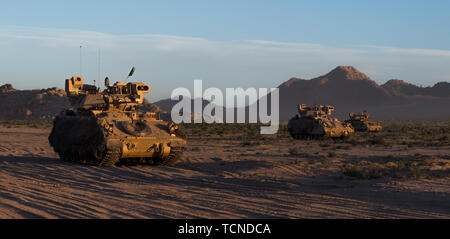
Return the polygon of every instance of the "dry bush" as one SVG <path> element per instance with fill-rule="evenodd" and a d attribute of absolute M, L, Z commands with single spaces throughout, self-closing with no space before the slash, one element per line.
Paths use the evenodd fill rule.
<path fill-rule="evenodd" d="M 373 161 L 368 161 L 364 160 L 357 162 L 343 164 L 343 174 L 347 176 L 362 179 L 371 179 L 384 177 L 391 178 L 413 178 L 418 179 L 422 178 L 445 177 L 450 176 L 450 167 L 440 167 L 440 170 L 432 170 L 432 169 L 442 165 L 446 166 L 448 164 L 440 162 L 438 159 L 432 159 L 428 156 L 417 155 L 401 158 L 395 158 L 391 156 L 386 157 L 386 158 Z"/>
<path fill-rule="evenodd" d="M 288 150 L 289 154 L 294 156 L 299 154 L 298 150 L 295 148 L 291 148 Z"/>
<path fill-rule="evenodd" d="M 7 120 L 5 121 L 0 121 L 0 126 L 6 127 L 9 128 L 25 127 L 32 128 L 38 128 L 40 129 L 51 128 L 53 124 L 52 121 L 42 120 Z"/>

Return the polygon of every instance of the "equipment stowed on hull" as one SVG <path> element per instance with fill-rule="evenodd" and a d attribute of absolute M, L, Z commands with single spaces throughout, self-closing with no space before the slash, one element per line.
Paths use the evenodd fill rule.
<path fill-rule="evenodd" d="M 180 157 L 186 145 L 186 140 L 178 130 L 178 125 L 172 122 L 166 122 L 157 118 L 154 112 L 144 112 L 138 108 L 144 102 L 143 94 L 150 92 L 150 85 L 142 83 L 125 83 L 117 82 L 110 87 L 108 78 L 104 79 L 106 88 L 102 93 L 96 86 L 83 84 L 83 77 L 73 77 L 66 81 L 66 92 L 72 107 L 63 111 L 55 118 L 49 140 L 50 144 L 59 155 L 61 159 L 79 163 L 100 166 L 112 166 L 119 160 L 132 160 L 152 165 L 173 165 Z"/>

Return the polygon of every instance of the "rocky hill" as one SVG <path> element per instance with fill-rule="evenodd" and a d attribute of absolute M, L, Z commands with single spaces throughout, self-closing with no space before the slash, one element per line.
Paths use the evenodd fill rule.
<path fill-rule="evenodd" d="M 440 82 L 431 87 L 420 87 L 406 82 L 401 80 L 393 79 L 380 86 L 393 95 L 400 96 L 421 96 L 444 97 L 449 97 L 450 93 L 450 83 L 446 82 Z"/>
<path fill-rule="evenodd" d="M 0 87 L 0 120 L 50 120 L 63 109 L 68 107 L 69 103 L 67 99 L 64 91 L 58 88 L 53 88 L 37 90 L 15 90 L 11 84 L 6 84 Z"/>

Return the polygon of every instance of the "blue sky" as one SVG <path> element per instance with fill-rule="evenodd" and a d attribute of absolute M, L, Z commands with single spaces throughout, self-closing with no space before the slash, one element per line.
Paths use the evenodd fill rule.
<path fill-rule="evenodd" d="M 173 88 L 179 86 L 192 87 L 193 79 L 203 79 L 206 86 L 227 87 L 273 87 L 292 77 L 310 78 L 326 73 L 338 65 L 353 65 L 381 84 L 392 78 L 399 78 L 416 84 L 431 85 L 439 81 L 450 81 L 450 1 L 235 1 L 110 1 L 14 1 L 2 2 L 0 13 L 0 84 L 10 82 L 18 88 L 63 87 L 63 79 L 79 72 L 79 45 L 83 45 L 83 75 L 89 79 L 98 79 L 97 62 L 98 48 L 102 55 L 101 75 L 109 75 L 112 80 L 120 80 L 134 64 L 137 68 L 135 79 L 150 82 L 153 87 L 152 100 L 167 98 Z"/>

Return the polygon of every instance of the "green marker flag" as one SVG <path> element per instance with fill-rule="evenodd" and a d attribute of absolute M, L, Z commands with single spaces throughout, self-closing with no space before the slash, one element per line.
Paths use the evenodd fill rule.
<path fill-rule="evenodd" d="M 130 77 L 134 74 L 135 68 L 136 67 L 132 67 L 132 68 L 128 76 L 129 77 Z"/>
<path fill-rule="evenodd" d="M 129 74 L 126 78 L 126 81 L 128 81 L 128 78 L 132 76 L 134 74 L 135 68 L 136 67 L 132 67 L 132 68 Z"/>

